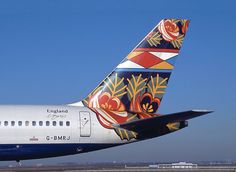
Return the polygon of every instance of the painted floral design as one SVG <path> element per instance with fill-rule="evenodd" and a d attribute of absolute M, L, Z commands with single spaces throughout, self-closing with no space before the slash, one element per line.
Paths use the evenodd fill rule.
<path fill-rule="evenodd" d="M 157 111 L 160 104 L 160 99 L 152 96 L 150 93 L 145 93 L 142 95 L 138 95 L 136 99 L 132 99 L 131 105 L 130 106 L 130 110 L 136 112 L 137 112 L 137 116 L 139 119 L 143 119 L 153 117 L 158 115 L 154 113 L 158 112 Z"/>
<path fill-rule="evenodd" d="M 145 77 L 141 74 L 135 75 L 131 75 L 131 77 L 119 77 L 117 73 L 111 76 L 106 78 L 103 82 L 104 85 L 99 87 L 92 93 L 89 96 L 84 102 L 93 110 L 96 112 L 99 121 L 103 127 L 110 129 L 114 129 L 119 136 L 123 139 L 127 139 L 128 140 L 136 137 L 135 133 L 130 131 L 122 130 L 115 128 L 113 124 L 119 124 L 134 120 L 148 118 L 153 117 L 158 115 L 156 113 L 159 108 L 162 96 L 167 83 L 167 78 L 162 78 L 157 74 L 149 78 Z"/>
<path fill-rule="evenodd" d="M 135 120 L 148 118 L 157 116 L 160 114 L 157 114 L 163 96 L 171 73 L 169 68 L 165 66 L 172 57 L 165 59 L 160 56 L 166 53 L 175 53 L 175 57 L 181 46 L 189 24 L 189 20 L 165 19 L 160 22 L 157 27 L 150 32 L 133 51 L 134 53 L 130 55 L 122 61 L 122 65 L 125 61 L 130 62 L 129 67 L 122 69 L 119 68 L 111 73 L 87 98 L 83 100 L 83 103 L 95 112 L 99 121 L 102 126 L 108 129 L 113 129 L 122 140 L 129 140 L 137 137 L 137 133 L 123 129 L 117 128 L 116 129 L 115 124 L 120 124 Z M 137 58 L 141 61 L 149 60 L 156 65 L 162 65 L 162 67 L 144 67 L 135 61 L 130 59 Z M 171 131 L 177 130 L 180 124 L 176 123 L 172 123 L 165 126 Z M 150 54 L 154 55 L 158 58 L 160 57 L 161 61 L 156 62 Z M 148 54 L 148 55 L 138 56 L 139 53 Z M 135 57 L 131 57 L 131 55 L 136 55 Z M 130 69 L 134 68 L 134 70 Z"/>
<path fill-rule="evenodd" d="M 181 49 L 180 48 L 182 44 L 183 40 L 183 39 L 185 35 L 188 28 L 189 22 L 188 20 L 168 19 L 164 19 L 166 20 L 162 20 L 154 30 L 148 34 L 144 41 L 139 44 L 138 48 L 142 48 L 143 47 L 147 48 L 152 47 L 165 48 L 169 48 L 172 44 L 173 48 Z"/>
<path fill-rule="evenodd" d="M 99 92 L 93 96 L 90 100 L 89 103 L 89 107 L 94 107 L 101 108 L 105 110 L 116 111 L 125 111 L 125 107 L 124 105 L 118 97 L 112 97 L 110 93 L 106 92 L 104 92 L 100 94 L 100 92 Z"/>
<path fill-rule="evenodd" d="M 96 112 L 98 120 L 102 126 L 108 129 L 114 129 L 118 135 L 119 135 L 122 140 L 125 139 L 129 140 L 133 138 L 136 138 L 136 133 L 135 133 L 131 131 L 122 130 L 117 128 L 115 128 L 113 124 L 119 124 L 124 123 L 130 120 L 135 119 L 136 115 L 130 114 L 125 111 L 125 106 L 118 97 L 114 97 L 108 92 L 102 92 L 100 89 L 95 95 L 91 96 L 89 100 L 88 101 L 88 105 L 90 108 Z"/>
<path fill-rule="evenodd" d="M 126 108 L 124 104 L 121 100 L 121 99 L 126 93 L 126 85 L 124 85 L 124 78 L 120 78 L 117 73 L 109 77 L 107 77 L 102 83 L 105 87 L 100 86 L 92 92 L 84 102 L 85 103 L 92 109 L 96 112 L 97 115 L 100 122 L 105 128 L 114 129 L 114 128 L 113 124 L 117 124 L 126 122 L 128 118 L 128 116 L 126 112 Z"/>
<path fill-rule="evenodd" d="M 176 23 L 170 20 L 162 20 L 159 25 L 158 28 L 164 39 L 169 42 L 176 40 L 179 35 L 179 28 Z"/>
<path fill-rule="evenodd" d="M 143 112 L 152 113 L 156 112 L 157 111 L 160 104 L 160 99 L 155 97 L 151 97 L 153 96 L 149 93 L 145 93 L 144 95 L 143 93 L 141 100 L 140 105 Z"/>
<path fill-rule="evenodd" d="M 88 102 L 88 106 L 97 112 L 98 118 L 101 124 L 106 128 L 112 129 L 114 128 L 113 124 L 117 124 L 121 123 L 126 122 L 128 115 L 127 117 L 127 113 L 123 113 L 125 112 L 125 107 L 124 105 L 118 97 L 112 97 L 110 93 L 98 91 L 95 95 L 91 96 Z"/>

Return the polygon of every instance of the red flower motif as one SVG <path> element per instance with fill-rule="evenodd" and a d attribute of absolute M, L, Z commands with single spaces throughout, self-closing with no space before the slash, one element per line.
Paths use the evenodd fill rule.
<path fill-rule="evenodd" d="M 138 114 L 141 119 L 152 117 L 153 117 L 157 110 L 158 110 L 160 103 L 160 99 L 152 96 L 149 92 L 145 93 L 141 96 L 138 96 L 135 100 L 133 99 L 130 106 L 130 111 L 136 112 L 140 112 Z"/>
<path fill-rule="evenodd" d="M 103 127 L 110 129 L 114 129 L 113 123 L 114 124 L 118 124 L 125 123 L 129 119 L 127 110 L 126 112 L 125 110 L 125 106 L 124 105 L 119 98 L 115 97 L 112 97 L 110 93 L 106 92 L 100 92 L 102 91 L 98 92 L 90 98 L 89 103 L 88 102 L 89 107 L 95 111 L 99 121 Z M 157 98 L 153 98 L 151 94 L 150 93 L 146 93 L 141 96 L 139 96 L 135 99 L 132 100 L 130 107 L 130 111 L 136 113 L 137 113 L 139 119 L 149 118 L 154 116 L 158 115 L 154 114 L 157 110 L 160 104 L 160 100 Z"/>
<path fill-rule="evenodd" d="M 121 102 L 119 98 L 115 97 L 112 97 L 109 92 L 104 92 L 100 94 L 100 92 L 96 94 L 89 100 L 89 107 L 95 108 L 93 107 L 101 108 L 105 110 L 116 111 L 125 111 L 125 107 L 123 103 Z"/>
<path fill-rule="evenodd" d="M 115 97 L 112 97 L 110 93 L 106 92 L 100 93 L 102 92 L 98 92 L 98 93 L 91 97 L 91 98 L 89 101 L 89 107 L 93 109 L 96 113 L 99 121 L 103 127 L 111 129 L 112 129 L 115 127 L 111 124 L 118 124 L 126 122 L 128 118 L 128 115 L 126 111 L 125 112 L 125 107 L 124 105 L 119 98 Z"/>
<path fill-rule="evenodd" d="M 175 23 L 170 20 L 163 20 L 159 23 L 158 28 L 159 30 L 162 35 L 162 36 L 165 40 L 169 42 L 175 40 L 176 40 L 179 35 L 179 27 L 175 24 L 177 23 Z"/>
<path fill-rule="evenodd" d="M 143 94 L 143 95 L 141 99 L 140 105 L 143 111 L 149 113 L 155 113 L 157 110 L 160 104 L 160 102 L 159 98 L 154 97 L 154 99 L 150 93 L 147 93 Z"/>

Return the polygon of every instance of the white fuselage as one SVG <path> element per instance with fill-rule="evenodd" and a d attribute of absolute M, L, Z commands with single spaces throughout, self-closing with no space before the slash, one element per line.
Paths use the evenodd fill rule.
<path fill-rule="evenodd" d="M 8 105 L 4 106 L 0 106 L 0 160 L 15 160 L 56 156 L 63 155 L 63 149 L 65 147 L 64 155 L 72 154 L 91 151 L 113 146 L 119 145 L 123 143 L 127 143 L 127 141 L 123 141 L 116 135 L 114 130 L 107 129 L 101 126 L 97 118 L 95 113 L 88 108 L 84 107 L 64 106 L 33 106 L 31 105 L 27 106 L 23 105 L 13 106 Z M 58 150 L 56 148 L 53 153 L 49 154 L 45 152 L 49 149 L 48 145 L 56 145 L 52 148 L 58 146 Z M 11 152 L 6 150 L 19 151 L 15 158 L 10 159 L 5 157 L 11 156 Z M 24 158 L 24 151 L 28 151 L 32 154 L 27 154 Z M 64 145 L 73 145 L 69 151 L 70 147 Z M 60 149 L 61 152 L 56 152 Z"/>

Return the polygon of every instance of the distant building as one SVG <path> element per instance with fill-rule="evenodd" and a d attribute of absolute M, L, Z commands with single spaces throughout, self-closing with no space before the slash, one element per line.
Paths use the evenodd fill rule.
<path fill-rule="evenodd" d="M 158 165 L 156 164 L 152 164 L 154 165 L 150 165 L 147 167 L 152 168 L 158 168 Z"/>
<path fill-rule="evenodd" d="M 164 164 L 159 164 L 158 163 L 157 168 L 173 168 L 177 169 L 181 168 L 182 169 L 196 168 L 199 166 L 196 164 L 183 162 L 179 162 L 179 163 Z"/>

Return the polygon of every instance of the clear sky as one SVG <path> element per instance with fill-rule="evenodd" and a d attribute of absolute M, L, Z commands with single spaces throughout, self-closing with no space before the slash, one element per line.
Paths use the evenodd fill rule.
<path fill-rule="evenodd" d="M 163 1 L 155 0 L 140 1 L 136 0 L 131 1 L 123 0 L 78 1 L 74 0 L 40 0 L 36 1 L 28 0 L 0 0 L 0 104 L 64 104 L 79 101 L 95 88 L 98 84 L 162 18 L 186 18 L 191 20 L 190 26 L 170 81 L 159 112 L 168 113 L 192 109 L 210 109 L 216 112 L 212 114 L 191 120 L 188 128 L 169 135 L 137 143 L 95 152 L 66 157 L 33 161 L 25 161 L 25 163 L 52 163 L 73 161 L 78 162 L 127 161 L 131 162 L 142 161 L 193 161 L 216 160 L 236 160 L 236 139 L 235 135 L 236 127 L 236 114 L 235 110 L 236 102 L 235 91 L 236 87 L 235 46 L 236 14 L 234 1 L 176 0 Z"/>

